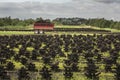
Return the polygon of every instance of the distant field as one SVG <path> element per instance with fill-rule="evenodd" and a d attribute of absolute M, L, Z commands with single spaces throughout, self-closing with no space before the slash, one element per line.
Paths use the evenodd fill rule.
<path fill-rule="evenodd" d="M 0 31 L 0 35 L 29 35 L 34 34 L 34 32 L 30 32 L 20 31 L 22 32 L 16 31 Z"/>
<path fill-rule="evenodd" d="M 93 26 L 79 25 L 81 26 L 70 26 L 66 25 L 63 25 L 59 26 L 55 26 L 55 28 L 89 28 L 101 30 L 109 30 L 113 32 L 120 32 L 120 30 L 107 28 L 101 28 Z"/>
<path fill-rule="evenodd" d="M 54 27 L 57 28 L 88 28 L 90 26 L 83 25 L 75 26 L 77 25 L 68 26 L 70 25 L 58 25 Z"/>
<path fill-rule="evenodd" d="M 19 31 L 21 32 L 17 31 L 0 31 L 0 35 L 35 35 L 34 32 L 30 31 L 32 32 Z M 86 34 L 84 35 L 88 34 L 92 35 L 94 33 L 88 33 L 90 32 L 87 33 L 83 32 L 85 33 L 81 32 L 71 32 L 73 33 L 69 32 L 45 32 L 45 34 L 50 35 L 59 35 L 66 34 L 75 35 Z"/>
<path fill-rule="evenodd" d="M 5 26 L 1 27 L 0 28 L 1 29 L 12 29 L 15 30 L 13 29 L 18 30 L 22 30 L 20 29 L 25 30 L 29 30 L 33 29 L 33 25 L 29 25 L 31 26 L 7 26 L 3 27 Z M 88 28 L 89 26 L 84 25 L 76 26 L 72 25 L 74 26 L 64 25 L 56 25 L 55 28 Z"/>
<path fill-rule="evenodd" d="M 84 25 L 76 26 L 69 26 L 63 25 L 65 26 L 61 25 L 59 26 L 55 26 L 55 28 L 90 28 L 98 30 L 108 30 L 112 32 L 120 32 L 120 30 L 113 29 L 105 28 L 101 28 L 89 26 Z M 34 32 L 32 31 L 0 31 L 0 35 L 34 35 Z M 71 35 L 77 34 L 75 35 L 84 34 L 93 34 L 95 33 L 87 32 L 61 32 L 58 31 L 54 32 L 45 32 L 46 34 L 51 35 L 60 34 L 58 35 L 65 34 L 73 34 Z M 33 29 L 32 25 L 30 26 L 24 27 L 20 26 L 12 27 L 14 26 L 9 26 L 5 27 L 7 28 L 15 30 L 20 30 L 18 29 L 23 30 L 32 30 Z M 97 32 L 97 34 L 98 34 L 98 33 Z"/>
<path fill-rule="evenodd" d="M 31 25 L 29 26 L 4 26 L 0 27 L 0 29 L 8 29 L 15 30 L 19 30 L 24 29 L 25 30 L 30 29 L 28 30 L 33 29 L 33 26 Z"/>
<path fill-rule="evenodd" d="M 90 28 L 102 30 L 110 30 L 114 32 L 120 32 L 120 30 L 107 28 L 101 28 L 93 26 L 81 25 L 78 26 L 74 25 L 70 26 L 72 25 L 56 25 L 55 28 Z M 29 25 L 31 26 L 7 26 L 3 27 L 5 26 L 1 27 L 0 28 L 1 29 L 7 29 L 20 30 L 32 30 L 33 29 L 33 25 Z"/>
<path fill-rule="evenodd" d="M 120 30 L 107 28 L 102 28 L 94 27 L 90 27 L 94 29 L 105 30 L 110 30 L 112 32 L 120 32 Z"/>

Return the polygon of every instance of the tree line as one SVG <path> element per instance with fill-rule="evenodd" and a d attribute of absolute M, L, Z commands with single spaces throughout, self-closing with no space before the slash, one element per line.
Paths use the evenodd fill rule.
<path fill-rule="evenodd" d="M 26 26 L 32 24 L 33 24 L 34 20 L 31 18 L 32 19 L 27 19 L 21 20 L 18 18 L 14 18 L 13 20 L 10 16 L 8 17 L 0 18 L 0 27 L 5 26 Z"/>
<path fill-rule="evenodd" d="M 0 27 L 7 26 L 26 26 L 33 25 L 35 21 L 36 22 L 47 22 L 47 23 L 51 22 L 50 19 L 45 19 L 44 21 L 44 19 L 40 17 L 41 18 L 32 19 L 32 18 L 21 20 L 23 19 L 15 18 L 11 18 L 11 16 L 8 17 L 0 18 Z"/>
<path fill-rule="evenodd" d="M 90 26 L 94 26 L 102 28 L 107 28 L 120 29 L 120 21 L 107 20 L 103 18 L 96 18 L 92 19 L 78 18 L 79 17 L 73 18 L 57 18 L 51 21 L 50 19 L 45 19 L 44 21 L 44 19 L 40 17 L 41 18 L 32 19 L 32 18 L 21 20 L 23 19 L 15 18 L 11 18 L 11 16 L 8 17 L 0 18 L 0 27 L 7 26 L 14 26 L 12 27 L 17 26 L 26 26 L 33 25 L 35 21 L 36 22 L 47 22 L 48 23 L 52 22 L 57 25 L 82 25 L 82 24 Z"/>
<path fill-rule="evenodd" d="M 89 19 L 80 18 L 76 17 L 77 18 L 57 18 L 53 20 L 54 23 L 58 25 L 61 25 L 59 24 L 64 25 L 80 25 L 84 24 L 90 26 L 94 26 L 102 28 L 107 28 L 120 29 L 120 21 L 107 20 L 103 18 L 99 18 Z"/>

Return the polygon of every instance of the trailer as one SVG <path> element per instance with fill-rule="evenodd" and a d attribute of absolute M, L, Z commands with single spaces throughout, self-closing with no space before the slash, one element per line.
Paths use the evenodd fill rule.
<path fill-rule="evenodd" d="M 34 33 L 37 34 L 43 34 L 45 32 L 43 31 L 49 30 L 53 30 L 54 28 L 54 24 L 52 23 L 46 23 L 36 22 L 38 23 L 34 23 Z"/>

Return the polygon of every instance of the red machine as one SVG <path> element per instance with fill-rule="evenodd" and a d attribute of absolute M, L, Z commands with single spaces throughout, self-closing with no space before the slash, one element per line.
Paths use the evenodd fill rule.
<path fill-rule="evenodd" d="M 34 25 L 34 29 L 35 33 L 40 34 L 38 33 L 43 33 L 43 31 L 48 30 L 53 30 L 54 28 L 54 24 L 50 23 L 35 23 Z"/>

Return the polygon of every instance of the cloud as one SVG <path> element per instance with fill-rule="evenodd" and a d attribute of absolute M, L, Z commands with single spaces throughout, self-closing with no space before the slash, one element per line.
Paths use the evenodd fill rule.
<path fill-rule="evenodd" d="M 0 3 L 0 17 L 10 16 L 14 18 L 22 18 L 20 19 L 29 18 L 35 18 L 40 17 L 53 19 L 59 17 L 74 17 L 91 18 L 96 18 L 96 17 L 109 19 L 114 18 L 116 20 L 120 20 L 120 15 L 119 17 L 120 11 L 119 9 L 120 5 L 118 3 L 112 4 L 102 4 L 93 0 L 73 0 L 73 1 L 62 3 L 50 3 L 46 2 L 48 3 L 34 2 L 22 2 L 18 3 L 14 2 L 10 2 Z"/>
<path fill-rule="evenodd" d="M 12 3 L 0 3 L 0 14 L 1 12 L 0 16 L 6 16 L 11 15 L 13 17 L 18 17 L 23 18 L 32 17 L 34 18 L 42 16 L 41 17 L 49 18 L 62 17 L 62 16 L 64 17 L 70 15 L 74 14 L 73 13 L 73 9 L 74 11 L 75 9 L 74 7 L 70 5 L 66 5 L 66 3 L 64 4 L 46 3 L 34 2 L 28 2 L 16 3 L 10 2 Z"/>
<path fill-rule="evenodd" d="M 120 0 L 93 0 L 95 1 L 105 3 L 120 3 Z"/>

